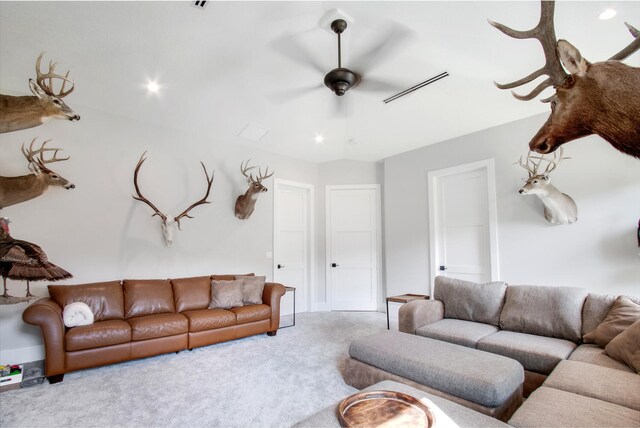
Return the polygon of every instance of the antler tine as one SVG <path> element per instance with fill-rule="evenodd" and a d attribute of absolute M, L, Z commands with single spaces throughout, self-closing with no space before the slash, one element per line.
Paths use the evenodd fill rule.
<path fill-rule="evenodd" d="M 136 192 L 138 196 L 137 197 L 132 195 L 134 199 L 139 201 L 145 203 L 152 208 L 156 212 L 152 216 L 158 215 L 163 221 L 167 221 L 167 217 L 152 203 L 145 197 L 142 194 L 139 188 L 138 182 L 137 180 L 139 171 L 142 165 L 145 160 L 146 150 L 141 156 L 139 160 L 135 169 L 134 176 L 134 185 Z"/>
<path fill-rule="evenodd" d="M 529 177 L 530 178 L 536 175 L 537 170 L 539 163 L 537 164 L 532 160 L 531 151 L 529 151 L 527 155 L 526 162 L 525 164 L 523 161 L 523 157 L 521 154 L 519 161 L 517 162 L 520 166 L 528 171 Z"/>
<path fill-rule="evenodd" d="M 546 60 L 544 67 L 519 80 L 506 84 L 501 84 L 495 83 L 498 88 L 503 89 L 510 89 L 530 82 L 544 74 L 550 76 L 527 95 L 519 95 L 513 92 L 514 97 L 520 100 L 529 100 L 535 97 L 548 87 L 559 85 L 568 77 L 562 66 L 556 48 L 557 41 L 556 37 L 553 20 L 554 9 L 555 5 L 554 1 L 542 1 L 540 19 L 537 25 L 533 29 L 525 31 L 517 31 L 496 22 L 489 20 L 490 24 L 508 36 L 518 39 L 535 38 L 541 43 Z"/>
<path fill-rule="evenodd" d="M 39 55 L 39 56 L 36 62 L 36 79 L 37 83 L 44 92 L 51 96 L 55 96 L 59 98 L 62 98 L 73 92 L 75 86 L 74 81 L 68 78 L 69 72 L 68 70 L 65 76 L 59 75 L 54 73 L 57 64 L 50 61 L 49 64 L 49 69 L 47 73 L 43 74 L 41 70 L 41 62 L 44 52 Z M 60 92 L 56 95 L 53 89 L 53 79 L 56 78 L 61 79 L 63 83 Z M 64 91 L 66 82 L 70 82 L 73 86 L 68 91 Z M 48 79 L 48 85 L 46 82 Z"/>
<path fill-rule="evenodd" d="M 44 170 L 48 170 L 44 165 L 55 162 L 64 161 L 70 159 L 70 156 L 63 158 L 58 158 L 58 152 L 63 149 L 59 148 L 49 148 L 44 146 L 51 141 L 51 139 L 44 141 L 39 149 L 34 149 L 33 147 L 37 138 L 36 136 L 31 142 L 28 150 L 24 148 L 24 143 L 22 146 L 22 152 L 28 161 L 37 165 L 40 169 Z M 54 151 L 53 156 L 49 159 L 44 159 L 44 153 Z"/>
<path fill-rule="evenodd" d="M 214 177 L 215 171 L 213 170 L 210 178 L 205 166 L 203 162 L 201 161 L 202 166 L 206 177 L 207 183 L 207 189 L 204 197 L 194 203 L 185 210 L 180 214 L 174 218 L 175 222 L 177 223 L 178 229 L 182 230 L 181 229 L 180 221 L 181 217 L 194 218 L 188 214 L 190 210 L 199 205 L 211 203 L 207 199 L 210 193 L 211 188 Z"/>
<path fill-rule="evenodd" d="M 545 170 L 544 174 L 547 174 L 551 172 L 556 169 L 562 160 L 566 159 L 570 159 L 572 158 L 563 156 L 563 149 L 561 146 L 559 149 L 553 152 L 553 158 L 551 159 L 544 159 L 547 160 L 548 164 Z"/>
<path fill-rule="evenodd" d="M 256 166 L 248 167 L 249 163 L 251 159 L 247 159 L 246 163 L 241 162 L 241 167 L 240 169 L 242 174 L 246 177 L 248 181 L 252 182 L 256 181 L 253 178 L 252 174 L 247 175 L 247 172 L 251 170 L 256 168 Z"/>
<path fill-rule="evenodd" d="M 259 168 L 259 176 L 257 179 L 258 182 L 260 182 L 265 179 L 271 177 L 274 173 L 268 174 L 268 165 L 266 169 L 264 176 L 263 173 L 262 175 L 261 168 Z"/>
<path fill-rule="evenodd" d="M 627 27 L 634 39 L 629 45 L 610 58 L 610 60 L 623 60 L 632 54 L 640 49 L 640 32 L 635 28 L 629 24 L 625 22 L 626 27 Z"/>

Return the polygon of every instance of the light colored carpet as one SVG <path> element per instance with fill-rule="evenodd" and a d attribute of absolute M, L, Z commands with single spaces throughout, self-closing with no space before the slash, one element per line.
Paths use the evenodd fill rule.
<path fill-rule="evenodd" d="M 281 329 L 275 337 L 261 335 L 174 354 L 170 354 L 66 374 L 63 382 L 54 385 L 44 384 L 0 394 L 0 427 L 118 427 L 197 426 L 220 427 L 288 427 L 357 390 L 344 383 L 341 373 L 350 340 L 386 329 L 386 316 L 380 313 L 336 312 L 298 314 L 295 327 Z"/>

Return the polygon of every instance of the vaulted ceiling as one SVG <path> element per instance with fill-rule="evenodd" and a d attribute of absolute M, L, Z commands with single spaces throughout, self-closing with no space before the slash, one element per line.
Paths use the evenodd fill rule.
<path fill-rule="evenodd" d="M 66 100 L 80 114 L 84 106 L 154 126 L 170 127 L 188 134 L 205 135 L 213 141 L 245 145 L 316 162 L 346 159 L 377 161 L 395 154 L 547 111 L 549 107 L 537 101 L 522 102 L 495 87 L 491 81 L 507 82 L 524 76 L 542 65 L 545 59 L 537 41 L 511 39 L 487 24 L 488 18 L 518 29 L 530 29 L 538 22 L 540 2 L 461 2 L 368 2 L 208 2 L 203 10 L 188 2 L 0 2 L 0 91 L 8 94 L 28 93 L 27 79 L 34 76 L 34 60 L 41 51 L 60 63 L 59 69 L 70 69 L 77 88 Z M 593 63 L 607 58 L 632 41 L 623 21 L 640 28 L 640 2 L 562 2 L 555 6 L 556 35 L 573 43 Z M 339 98 L 322 85 L 324 74 L 337 66 L 337 37 L 319 23 L 333 9 L 339 9 L 353 21 L 343 36 L 343 65 L 363 74 L 363 84 Z M 387 105 L 381 100 L 444 71 L 450 76 Z M 259 142 L 238 136 L 249 123 L 269 131 Z M 381 92 L 364 92 L 366 80 L 390 83 Z M 608 6 L 617 9 L 617 16 L 605 22 L 596 18 Z M 160 94 L 149 96 L 144 85 L 150 80 L 158 80 Z M 640 53 L 625 62 L 640 67 Z M 314 141 L 316 134 L 325 137 L 321 145 Z M 404 36 L 384 39 L 391 34 Z"/>

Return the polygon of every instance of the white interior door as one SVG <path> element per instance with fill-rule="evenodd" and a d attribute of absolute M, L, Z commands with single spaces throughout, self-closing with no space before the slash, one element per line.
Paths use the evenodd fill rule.
<path fill-rule="evenodd" d="M 431 261 L 432 285 L 434 276 L 441 275 L 479 282 L 486 282 L 497 279 L 497 241 L 495 207 L 495 184 L 493 170 L 493 161 L 484 161 L 429 173 L 431 247 Z"/>
<path fill-rule="evenodd" d="M 313 238 L 313 186 L 302 183 L 297 183 L 281 180 L 275 180 L 274 187 L 274 281 L 296 288 L 296 312 L 304 312 L 308 310 L 310 301 L 309 296 L 312 282 Z M 293 293 L 286 293 L 281 302 L 281 315 L 288 315 L 292 313 L 293 307 Z"/>
<path fill-rule="evenodd" d="M 361 186 L 326 186 L 327 214 L 327 282 L 331 295 L 331 310 L 378 310 L 378 294 L 380 255 L 380 185 L 363 185 Z"/>

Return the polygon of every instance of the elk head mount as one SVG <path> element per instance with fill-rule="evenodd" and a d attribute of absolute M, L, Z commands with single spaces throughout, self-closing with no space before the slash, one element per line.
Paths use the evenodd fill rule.
<path fill-rule="evenodd" d="M 268 189 L 260 183 L 265 179 L 271 177 L 274 173 L 268 174 L 268 167 L 263 175 L 260 168 L 258 168 L 258 176 L 254 178 L 252 174 L 247 175 L 247 172 L 258 167 L 254 166 L 249 167 L 250 158 L 246 163 L 241 163 L 240 172 L 245 176 L 249 186 L 245 194 L 238 197 L 235 204 L 235 216 L 240 219 L 248 219 L 253 212 L 257 198 L 260 193 L 268 191 Z"/>
<path fill-rule="evenodd" d="M 530 151 L 524 161 L 522 155 L 517 163 L 522 167 L 528 171 L 528 178 L 525 185 L 518 192 L 524 195 L 531 194 L 535 194 L 542 202 L 544 206 L 544 215 L 546 220 L 553 224 L 569 224 L 577 221 L 577 207 L 575 201 L 569 196 L 559 191 L 556 187 L 551 184 L 549 173 L 556 169 L 561 161 L 568 158 L 563 156 L 563 150 L 561 147 L 558 151 L 554 152 L 552 158 L 546 158 L 544 156 L 533 156 Z M 545 161 L 547 164 L 543 172 L 541 171 L 540 164 Z"/>
<path fill-rule="evenodd" d="M 50 187 L 61 187 L 67 189 L 72 189 L 76 186 L 67 180 L 59 174 L 50 169 L 45 165 L 66 160 L 70 157 L 58 158 L 57 154 L 62 149 L 45 147 L 50 140 L 44 141 L 39 149 L 34 149 L 35 140 L 34 138 L 27 149 L 22 145 L 22 152 L 28 162 L 28 168 L 32 173 L 24 176 L 8 177 L 4 177 L 0 176 L 0 209 L 36 198 L 41 195 Z M 53 156 L 47 159 L 44 154 L 48 152 L 53 152 Z"/>
<path fill-rule="evenodd" d="M 526 101 L 534 98 L 551 85 L 556 89 L 556 93 L 541 102 L 551 102 L 551 115 L 529 144 L 530 149 L 542 154 L 551 153 L 564 143 L 592 134 L 599 135 L 619 151 L 640 159 L 640 73 L 640 68 L 631 67 L 619 62 L 640 49 L 639 31 L 626 24 L 635 40 L 607 61 L 592 64 L 582 57 L 577 49 L 565 40 L 556 41 L 553 19 L 555 2 L 542 0 L 540 21 L 535 28 L 527 31 L 517 31 L 495 22 L 488 22 L 507 35 L 517 39 L 535 38 L 541 43 L 546 59 L 544 67 L 519 80 L 505 84 L 494 83 L 501 89 L 511 89 L 530 82 L 543 75 L 549 76 L 527 95 L 512 94 L 518 99 Z M 570 73 L 564 72 L 563 65 Z"/>
<path fill-rule="evenodd" d="M 161 220 L 161 229 L 167 246 L 171 246 L 173 239 L 173 232 L 177 224 L 178 230 L 181 230 L 180 220 L 184 217 L 189 218 L 194 218 L 188 214 L 192 209 L 199 205 L 211 203 L 207 199 L 209 196 L 215 172 L 213 170 L 210 178 L 209 175 L 203 162 L 200 162 L 204 171 L 207 183 L 207 189 L 204 197 L 192 204 L 180 214 L 172 218 L 170 218 L 161 211 L 141 193 L 138 183 L 138 176 L 140 168 L 146 159 L 145 157 L 146 151 L 140 156 L 140 158 L 135 169 L 134 176 L 134 185 L 137 196 L 132 196 L 136 200 L 145 203 L 156 212 L 151 216 L 159 216 Z"/>
<path fill-rule="evenodd" d="M 18 130 L 30 128 L 40 125 L 47 119 L 56 118 L 74 121 L 80 120 L 80 116 L 75 113 L 62 99 L 74 91 L 75 83 L 68 78 L 69 71 L 63 76 L 54 73 L 57 64 L 50 62 L 48 73 L 42 73 L 40 65 L 43 56 L 41 52 L 36 62 L 36 80 L 29 79 L 29 86 L 34 96 L 13 96 L 0 94 L 0 133 L 5 133 Z M 53 85 L 54 79 L 62 81 L 60 91 L 56 94 Z M 67 83 L 71 83 L 71 87 L 65 91 L 65 87 Z"/>

